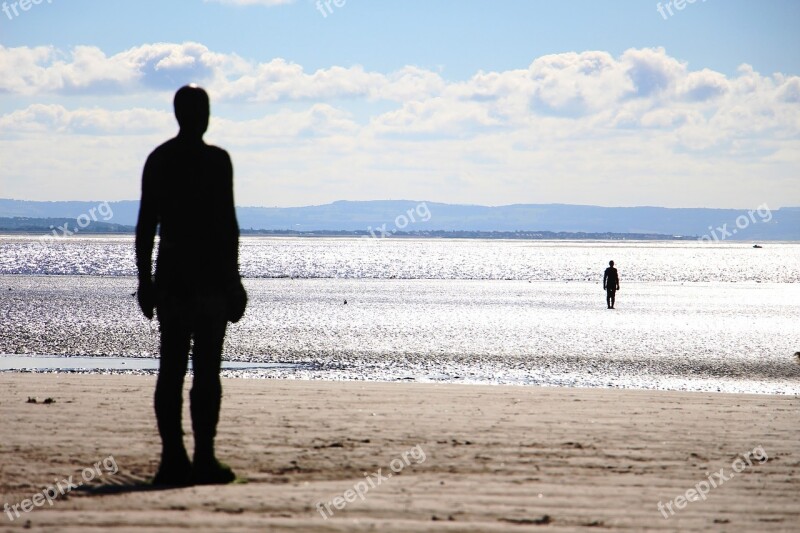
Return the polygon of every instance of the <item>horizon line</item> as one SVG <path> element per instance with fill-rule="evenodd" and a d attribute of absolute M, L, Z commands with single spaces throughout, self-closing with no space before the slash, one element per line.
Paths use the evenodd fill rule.
<path fill-rule="evenodd" d="M 681 210 L 703 209 L 708 210 L 739 210 L 756 209 L 763 206 L 745 207 L 673 207 L 653 205 L 616 205 L 612 206 L 593 204 L 575 204 L 559 202 L 537 203 L 519 203 L 495 205 L 491 205 L 472 203 L 452 203 L 439 201 L 425 200 L 392 199 L 354 200 L 340 199 L 321 204 L 310 204 L 295 206 L 240 205 L 235 205 L 236 208 L 255 209 L 297 209 L 321 207 L 342 203 L 378 203 L 401 202 L 465 207 L 502 208 L 528 206 L 551 206 L 588 207 L 608 209 L 658 209 Z M 0 198 L 0 202 L 6 201 L 13 202 L 46 203 L 121 203 L 125 202 L 134 203 L 139 203 L 138 199 L 116 200 L 33 200 L 10 198 Z M 800 205 L 796 206 L 787 205 L 775 208 L 767 208 L 771 210 L 792 209 L 800 209 Z"/>

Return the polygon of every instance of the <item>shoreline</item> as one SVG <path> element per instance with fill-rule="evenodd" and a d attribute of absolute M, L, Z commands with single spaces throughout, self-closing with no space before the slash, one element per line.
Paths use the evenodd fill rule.
<path fill-rule="evenodd" d="M 545 387 L 611 390 L 689 392 L 735 394 L 752 394 L 770 396 L 798 396 L 800 389 L 791 375 L 770 379 L 758 379 L 740 369 L 738 375 L 712 376 L 661 374 L 634 376 L 627 374 L 624 368 L 602 375 L 593 375 L 594 366 L 590 363 L 585 373 L 575 371 L 566 373 L 553 372 L 545 366 L 521 372 L 508 368 L 506 373 L 490 375 L 470 372 L 468 367 L 437 367 L 434 363 L 409 365 L 401 367 L 371 368 L 334 361 L 311 359 L 241 358 L 223 358 L 221 376 L 225 378 L 264 381 L 294 380 L 315 382 L 322 381 L 349 383 L 392 383 L 529 387 Z M 0 374 L 65 375 L 83 375 L 156 376 L 159 365 L 159 356 L 94 356 L 86 354 L 68 355 L 61 354 L 51 355 L 13 354 L 0 353 Z M 800 362 L 796 354 L 784 363 L 793 373 L 800 369 Z M 187 374 L 192 375 L 191 358 Z"/>
<path fill-rule="evenodd" d="M 223 486 L 152 491 L 142 487 L 156 469 L 160 448 L 152 407 L 154 376 L 0 373 L 0 414 L 4 422 L 0 484 L 4 502 L 12 505 L 37 493 L 51 483 L 113 455 L 118 472 L 23 515 L 20 519 L 0 518 L 0 530 L 35 529 L 95 530 L 148 526 L 159 529 L 314 531 L 532 531 L 544 525 L 559 531 L 585 527 L 650 529 L 787 531 L 800 519 L 794 496 L 800 488 L 800 423 L 796 420 L 800 397 L 606 389 L 440 384 L 226 379 L 218 437 L 219 454 L 246 482 Z M 709 491 L 705 500 L 682 502 L 676 498 L 709 478 L 707 472 L 730 469 L 746 453 L 751 460 L 741 473 Z M 187 447 L 192 450 L 186 393 L 183 420 Z M 657 503 L 673 502 L 673 514 L 664 519 Z M 365 498 L 353 497 L 351 489 L 363 492 Z M 371 478 L 376 486 L 362 489 Z"/>
<path fill-rule="evenodd" d="M 250 368 L 257 366 L 243 363 L 243 368 L 222 367 L 221 378 L 236 381 L 276 382 L 345 383 L 431 385 L 474 387 L 497 387 L 586 390 L 692 394 L 748 395 L 772 397 L 800 397 L 800 391 L 775 389 L 766 391 L 753 391 L 744 387 L 737 390 L 728 385 L 723 389 L 718 382 L 716 388 L 682 388 L 631 386 L 590 385 L 577 383 L 572 380 L 567 384 L 541 382 L 465 380 L 454 381 L 450 380 L 399 378 L 371 378 L 330 375 L 299 375 L 303 369 L 297 369 L 298 365 L 264 363 L 259 366 L 274 366 L 269 370 Z M 82 376 L 157 377 L 158 369 L 153 364 L 153 368 L 127 369 L 60 369 L 54 370 L 0 369 L 0 375 L 61 376 Z M 187 369 L 187 378 L 191 378 L 193 374 L 191 366 Z M 159 359 L 147 359 L 152 362 Z"/>
<path fill-rule="evenodd" d="M 590 376 L 578 377 L 574 375 L 511 375 L 491 379 L 433 372 L 414 372 L 409 369 L 392 374 L 378 375 L 363 374 L 354 369 L 333 367 L 311 361 L 263 361 L 222 359 L 222 378 L 264 381 L 294 380 L 316 382 L 438 384 L 445 385 L 530 387 L 611 390 L 748 394 L 772 396 L 799 396 L 800 390 L 791 379 L 777 380 L 748 380 L 731 377 L 704 377 L 663 375 L 657 381 L 652 375 L 643 381 L 623 380 L 609 376 L 599 381 L 592 381 Z M 61 375 L 80 375 L 157 376 L 160 357 L 91 356 L 87 355 L 17 355 L 0 353 L 0 374 Z M 191 357 L 187 371 L 192 376 Z"/>
<path fill-rule="evenodd" d="M 393 232 L 390 236 L 394 239 L 451 240 L 523 241 L 560 242 L 656 242 L 700 241 L 700 236 L 685 236 L 661 234 L 605 232 L 589 232 L 515 231 L 431 230 L 418 232 Z M 240 237 L 315 238 L 371 238 L 375 239 L 390 238 L 376 236 L 368 230 L 310 230 L 306 231 L 286 230 L 266 230 L 240 229 Z M 0 236 L 22 236 L 33 237 L 50 236 L 52 229 L 43 227 L 41 231 L 0 228 Z M 120 236 L 135 237 L 135 226 L 125 231 L 108 231 L 80 230 L 80 237 L 107 237 Z M 730 239 L 736 242 L 756 242 L 743 239 Z M 761 240 L 757 242 L 782 242 L 777 240 Z M 800 241 L 784 241 L 788 243 L 795 243 Z M 67 238 L 76 237 L 72 235 Z"/>
<path fill-rule="evenodd" d="M 542 237 L 519 237 L 513 236 L 516 232 L 486 232 L 473 236 L 452 236 L 397 232 L 387 237 L 374 237 L 367 231 L 332 230 L 328 234 L 325 230 L 293 233 L 289 230 L 275 230 L 273 234 L 266 230 L 240 230 L 240 238 L 252 238 L 287 239 L 297 238 L 322 239 L 357 239 L 366 238 L 380 240 L 388 239 L 446 241 L 490 241 L 549 243 L 612 243 L 616 244 L 655 243 L 685 243 L 702 242 L 701 236 L 678 236 L 658 235 L 648 239 L 648 234 L 604 233 L 596 233 L 597 237 L 578 237 L 579 232 L 549 232 L 555 235 L 563 233 L 570 236 L 561 237 L 550 235 Z M 717 247 L 755 244 L 760 243 L 796 245 L 800 240 L 772 239 L 749 239 L 736 237 L 712 243 Z M 131 239 L 135 238 L 135 231 L 104 232 L 83 230 L 79 234 L 67 237 L 58 237 L 57 240 L 96 237 L 100 238 L 123 237 Z M 16 231 L 0 229 L 0 237 L 24 237 L 35 238 L 50 235 L 50 230 L 34 231 Z M 619 235 L 619 237 L 610 237 L 606 235 Z M 499 233 L 505 236 L 495 236 Z M 525 233 L 538 233 L 533 231 Z"/>

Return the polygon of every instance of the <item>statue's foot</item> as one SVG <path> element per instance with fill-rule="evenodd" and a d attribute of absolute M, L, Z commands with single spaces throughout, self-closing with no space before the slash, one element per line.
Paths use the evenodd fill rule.
<path fill-rule="evenodd" d="M 152 482 L 153 486 L 173 486 L 180 487 L 192 485 L 192 465 L 185 450 L 172 454 L 162 454 L 161 464 Z"/>
<path fill-rule="evenodd" d="M 192 478 L 193 483 L 197 485 L 207 485 L 228 484 L 232 482 L 236 479 L 236 475 L 229 466 L 220 462 L 215 458 L 210 459 L 212 460 L 196 461 L 193 467 Z"/>

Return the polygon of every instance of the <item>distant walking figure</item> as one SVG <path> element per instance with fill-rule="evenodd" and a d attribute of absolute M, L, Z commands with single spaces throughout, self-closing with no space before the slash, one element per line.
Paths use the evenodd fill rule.
<path fill-rule="evenodd" d="M 609 267 L 604 271 L 603 287 L 606 291 L 606 295 L 608 309 L 614 309 L 615 301 L 615 294 L 618 289 L 619 291 L 619 279 L 617 270 L 614 266 L 614 262 L 613 260 L 609 262 Z"/>
<path fill-rule="evenodd" d="M 156 308 L 161 331 L 159 371 L 155 394 L 155 410 L 162 443 L 161 463 L 153 482 L 157 485 L 221 484 L 233 481 L 235 476 L 231 469 L 216 459 L 214 445 L 222 393 L 219 375 L 223 342 L 228 321 L 236 322 L 243 316 L 247 299 L 238 270 L 239 230 L 234 208 L 232 164 L 228 152 L 202 141 L 209 122 L 210 107 L 207 93 L 197 86 L 185 86 L 178 90 L 174 99 L 175 114 L 180 127 L 178 135 L 155 149 L 146 160 L 142 180 L 142 194 L 136 233 L 136 252 L 139 286 L 137 294 L 140 308 L 148 319 L 152 319 Z M 193 383 L 190 394 L 192 426 L 194 434 L 194 461 L 190 462 L 184 445 L 181 416 L 183 386 L 192 338 Z M 157 226 L 160 237 L 154 280 L 151 276 L 153 246 Z"/>

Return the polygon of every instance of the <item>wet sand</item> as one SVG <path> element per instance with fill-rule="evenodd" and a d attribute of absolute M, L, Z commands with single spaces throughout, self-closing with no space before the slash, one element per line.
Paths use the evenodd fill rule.
<path fill-rule="evenodd" d="M 592 527 L 601 529 L 711 531 L 797 531 L 800 523 L 800 419 L 799 397 L 625 390 L 273 380 L 227 380 L 218 440 L 219 456 L 234 468 L 242 481 L 229 486 L 152 490 L 144 483 L 155 473 L 160 447 L 152 408 L 153 376 L 2 373 L 0 377 L 0 503 L 13 506 L 71 475 L 76 483 L 86 474 L 93 481 L 26 513 L 11 521 L 5 511 L 0 519 L 0 531 L 24 529 L 71 531 L 139 530 L 252 531 L 568 531 Z M 675 499 L 693 489 L 707 491 L 696 502 Z M 186 442 L 191 451 L 191 429 L 185 404 Z"/>

